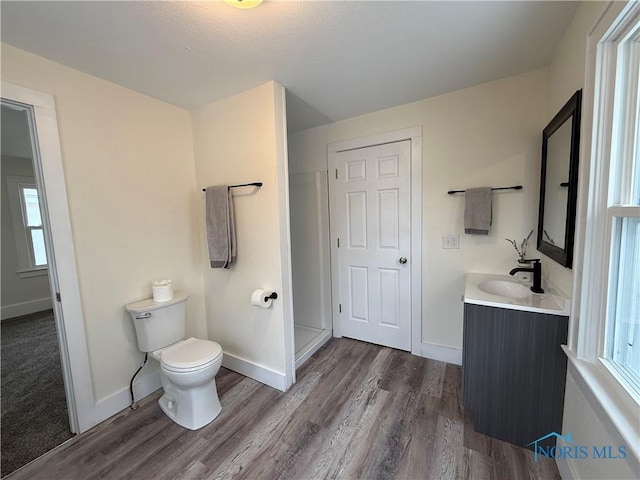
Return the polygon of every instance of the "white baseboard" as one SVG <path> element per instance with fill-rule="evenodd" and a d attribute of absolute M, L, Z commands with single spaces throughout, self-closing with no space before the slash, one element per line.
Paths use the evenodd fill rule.
<path fill-rule="evenodd" d="M 52 300 L 50 296 L 45 298 L 37 299 L 14 304 L 2 306 L 0 309 L 0 319 L 3 320 L 51 309 L 52 307 Z"/>
<path fill-rule="evenodd" d="M 462 349 L 461 349 L 423 342 L 421 345 L 421 352 L 420 356 L 431 359 L 453 364 L 458 365 L 462 365 Z"/>
<path fill-rule="evenodd" d="M 93 411 L 93 418 L 94 426 L 127 408 L 131 405 L 131 400 L 129 388 L 127 387 L 97 402 Z M 134 391 L 136 402 L 162 388 L 162 386 L 159 368 L 152 373 L 138 379 L 134 383 Z"/>
<path fill-rule="evenodd" d="M 267 385 L 282 391 L 286 391 L 286 378 L 285 374 L 270 369 L 270 368 L 263 366 L 229 353 L 224 352 L 223 357 L 222 366 Z"/>
<path fill-rule="evenodd" d="M 224 367 L 282 391 L 286 391 L 286 384 L 285 375 L 231 354 L 224 352 L 223 363 Z M 93 411 L 93 424 L 96 425 L 125 409 L 131 405 L 130 389 L 127 387 L 97 402 Z M 162 387 L 159 366 L 155 364 L 155 371 L 136 380 L 134 384 L 135 400 L 139 401 Z M 150 368 L 150 364 L 145 368 Z"/>

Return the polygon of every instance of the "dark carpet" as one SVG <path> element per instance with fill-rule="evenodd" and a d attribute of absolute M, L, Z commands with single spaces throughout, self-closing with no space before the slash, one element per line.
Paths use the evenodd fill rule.
<path fill-rule="evenodd" d="M 53 314 L 51 310 L 4 321 L 0 326 L 1 340 L 0 352 L 1 370 L 0 408 L 1 414 L 0 434 L 1 476 L 5 476 L 72 437 L 69 427 L 58 343 Z"/>

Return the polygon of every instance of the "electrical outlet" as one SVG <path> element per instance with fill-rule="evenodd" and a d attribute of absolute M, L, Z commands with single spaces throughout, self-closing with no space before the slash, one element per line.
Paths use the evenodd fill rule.
<path fill-rule="evenodd" d="M 444 234 L 443 233 L 442 238 L 443 249 L 459 249 L 459 235 L 455 234 Z"/>

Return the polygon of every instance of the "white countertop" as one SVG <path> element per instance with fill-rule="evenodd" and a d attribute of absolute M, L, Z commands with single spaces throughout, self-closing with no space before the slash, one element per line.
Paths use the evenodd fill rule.
<path fill-rule="evenodd" d="M 570 304 L 570 300 L 550 285 L 543 284 L 545 294 L 538 294 L 531 292 L 530 296 L 518 299 L 487 293 L 478 288 L 478 284 L 484 281 L 493 280 L 502 280 L 521 284 L 529 287 L 531 283 L 519 281 L 516 277 L 508 275 L 487 274 L 479 273 L 467 273 L 466 278 L 464 300 L 465 303 L 538 313 L 559 315 L 562 316 L 569 316 Z"/>

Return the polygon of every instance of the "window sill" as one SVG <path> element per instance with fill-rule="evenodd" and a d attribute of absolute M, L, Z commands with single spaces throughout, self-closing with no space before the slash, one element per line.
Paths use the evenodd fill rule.
<path fill-rule="evenodd" d="M 591 407 L 610 423 L 626 445 L 630 454 L 628 459 L 640 466 L 640 406 L 617 382 L 611 374 L 603 366 L 583 360 L 577 358 L 574 351 L 570 350 L 566 345 L 561 345 L 568 358 L 570 369 L 576 381 L 583 391 Z"/>
<path fill-rule="evenodd" d="M 42 268 L 28 269 L 18 270 L 17 273 L 21 279 L 34 277 L 39 276 L 47 275 L 48 273 L 48 267 L 44 267 Z"/>

